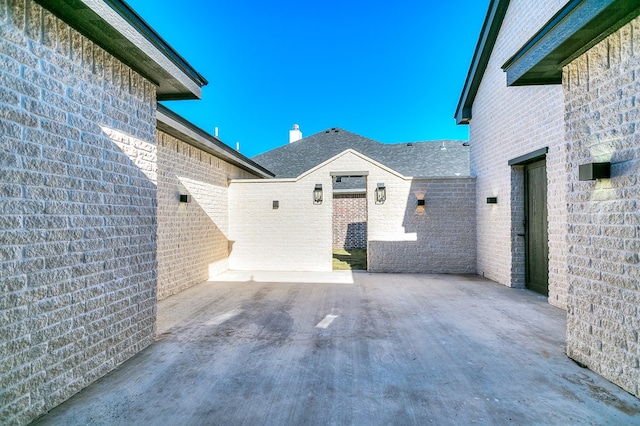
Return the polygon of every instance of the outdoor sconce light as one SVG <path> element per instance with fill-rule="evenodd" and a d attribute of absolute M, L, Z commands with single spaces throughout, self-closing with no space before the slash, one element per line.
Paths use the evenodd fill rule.
<path fill-rule="evenodd" d="M 488 204 L 497 204 L 498 202 L 498 197 L 487 197 L 486 202 Z"/>
<path fill-rule="evenodd" d="M 322 204 L 323 198 L 322 184 L 317 184 L 315 185 L 314 194 L 314 204 Z"/>
<path fill-rule="evenodd" d="M 382 204 L 385 202 L 386 198 L 386 188 L 384 183 L 378 183 L 375 191 L 376 195 L 376 204 Z"/>
<path fill-rule="evenodd" d="M 579 165 L 579 181 L 587 181 L 606 178 L 610 178 L 610 162 L 602 162 L 600 163 L 590 163 Z"/>
<path fill-rule="evenodd" d="M 190 196 L 187 194 L 180 194 L 179 199 L 181 203 L 189 203 L 190 201 Z"/>
<path fill-rule="evenodd" d="M 279 201 L 275 200 L 274 200 L 272 204 L 272 208 L 274 209 L 278 209 L 279 207 Z"/>
<path fill-rule="evenodd" d="M 424 207 L 426 203 L 425 200 L 426 199 L 418 199 L 417 201 L 417 205 L 420 207 Z"/>

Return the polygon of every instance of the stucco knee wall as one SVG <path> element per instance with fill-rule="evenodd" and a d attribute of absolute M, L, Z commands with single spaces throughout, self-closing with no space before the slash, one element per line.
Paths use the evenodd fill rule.
<path fill-rule="evenodd" d="M 383 205 L 374 205 L 369 207 L 368 271 L 373 272 L 429 273 L 453 273 L 476 274 L 475 179 L 469 178 L 442 178 L 440 179 L 414 179 L 406 182 L 398 181 L 387 190 L 388 198 Z M 418 204 L 418 200 L 424 200 L 424 206 Z M 395 229 L 403 232 L 389 233 Z"/>
<path fill-rule="evenodd" d="M 156 276 L 156 207 L 155 86 L 31 1 L 0 1 L 0 24 L 2 28 L 0 86 L 0 131 L 2 138 L 0 181 L 0 336 L 0 387 L 2 395 L 1 424 L 26 424 L 96 380 L 152 342 L 155 328 Z"/>
<path fill-rule="evenodd" d="M 165 133 L 157 131 L 158 157 L 158 301 L 203 281 L 228 269 L 227 259 L 229 254 L 228 199 L 228 179 L 256 178 L 255 176 L 223 160 Z M 188 195 L 189 202 L 180 202 L 180 195 Z"/>
<path fill-rule="evenodd" d="M 567 2 L 559 0 L 535 2 L 517 0 L 511 1 L 473 106 L 473 117 L 470 124 L 471 163 L 472 175 L 477 176 L 477 273 L 507 286 L 524 287 L 524 241 L 518 234 L 523 233 L 524 200 L 521 193 L 523 180 L 518 171 L 507 164 L 509 160 L 548 146 L 547 163 L 549 238 L 549 303 L 561 307 L 566 306 L 566 204 L 565 200 L 566 172 L 564 144 L 563 102 L 562 89 L 558 86 L 507 87 L 505 74 L 501 67 L 534 33 Z M 498 205 L 491 205 L 486 203 L 486 197 L 498 197 Z"/>
<path fill-rule="evenodd" d="M 572 62 L 563 70 L 568 174 L 568 272 L 569 288 L 567 326 L 567 354 L 635 395 L 640 397 L 640 343 L 638 339 L 640 295 L 640 212 L 640 111 L 638 107 L 640 56 L 640 17 L 635 19 Z M 611 178 L 592 181 L 578 181 L 579 165 L 593 162 L 611 162 Z"/>

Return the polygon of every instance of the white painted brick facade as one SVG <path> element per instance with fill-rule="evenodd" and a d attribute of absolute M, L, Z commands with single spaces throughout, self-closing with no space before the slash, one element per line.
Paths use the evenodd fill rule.
<path fill-rule="evenodd" d="M 232 181 L 229 188 L 229 207 L 230 211 L 229 224 L 231 246 L 228 265 L 230 270 L 285 271 L 330 271 L 332 267 L 332 200 L 331 196 L 332 180 L 327 172 L 326 175 L 312 174 L 297 181 L 289 180 L 268 180 Z M 323 184 L 323 203 L 316 205 L 313 201 L 313 192 L 316 184 Z M 278 209 L 273 209 L 273 201 L 279 201 Z"/>
<path fill-rule="evenodd" d="M 367 172 L 367 223 L 369 270 L 373 272 L 428 272 L 475 273 L 475 225 L 473 221 L 475 206 L 474 194 L 475 180 L 468 178 L 410 180 L 352 151 L 348 151 L 335 157 L 296 180 L 232 181 L 229 188 L 230 236 L 233 246 L 229 260 L 229 268 L 233 270 L 266 270 L 321 271 L 331 270 L 332 228 L 332 182 L 331 173 L 348 175 L 354 172 Z M 324 202 L 320 205 L 313 204 L 313 191 L 316 183 L 323 184 Z M 383 204 L 376 204 L 375 191 L 378 183 L 385 183 L 387 198 Z M 417 208 L 417 199 L 426 196 L 427 208 Z M 279 209 L 273 209 L 272 201 L 279 201 Z"/>
<path fill-rule="evenodd" d="M 229 254 L 228 199 L 228 179 L 256 178 L 256 176 L 216 157 L 162 132 L 157 131 L 158 147 L 158 301 L 207 279 L 228 269 L 227 260 Z M 189 203 L 180 203 L 179 198 L 180 194 L 188 194 L 191 199 Z"/>
<path fill-rule="evenodd" d="M 527 40 L 565 4 L 566 0 L 549 0 L 534 2 L 523 0 L 513 0 L 510 4 L 472 108 L 473 117 L 470 124 L 471 161 L 472 175 L 477 176 L 477 273 L 507 286 L 524 287 L 524 239 L 517 235 L 523 232 L 522 221 L 524 216 L 523 181 L 523 169 L 507 166 L 509 160 L 545 147 L 549 148 L 547 159 L 549 238 L 549 303 L 564 308 L 566 304 L 566 202 L 564 198 L 566 182 L 562 90 L 560 86 L 506 87 L 506 76 L 501 67 Z M 486 198 L 497 196 L 499 201 L 497 205 L 486 204 Z"/>
<path fill-rule="evenodd" d="M 0 1 L 0 229 L 0 424 L 26 424 L 110 371 L 154 340 L 156 301 L 156 220 L 155 87 L 32 1 Z"/>
<path fill-rule="evenodd" d="M 640 325 L 640 109 L 640 17 L 635 19 L 565 67 L 563 71 L 566 130 L 568 187 L 568 273 L 569 285 L 567 327 L 567 354 L 635 395 L 640 397 L 640 343 L 638 336 Z M 611 162 L 611 178 L 594 181 L 578 181 L 578 165 L 592 162 Z"/>

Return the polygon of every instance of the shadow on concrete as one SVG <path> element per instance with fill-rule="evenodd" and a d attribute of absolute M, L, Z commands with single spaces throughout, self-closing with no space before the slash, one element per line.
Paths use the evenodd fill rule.
<path fill-rule="evenodd" d="M 256 424 L 267 425 L 300 424 L 311 425 L 348 424 L 384 425 L 457 424 L 640 424 L 640 401 L 591 371 L 579 367 L 565 355 L 566 312 L 549 305 L 544 297 L 527 290 L 507 288 L 475 276 L 353 273 L 354 285 L 321 283 L 316 273 L 306 273 L 316 284 L 285 282 L 292 275 L 271 275 L 272 282 L 259 282 L 260 273 L 246 274 L 247 282 L 209 282 L 190 288 L 190 298 L 160 301 L 157 315 L 171 315 L 183 310 L 178 320 L 167 327 L 154 344 L 35 423 L 81 425 L 88 424 Z"/>

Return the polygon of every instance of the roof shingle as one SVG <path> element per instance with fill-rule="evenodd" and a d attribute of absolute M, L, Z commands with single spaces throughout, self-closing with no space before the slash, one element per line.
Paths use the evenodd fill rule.
<path fill-rule="evenodd" d="M 275 174 L 277 178 L 294 178 L 348 149 L 352 149 L 408 177 L 437 177 L 470 176 L 469 147 L 463 145 L 462 141 L 443 140 L 439 141 L 384 144 L 339 128 L 331 128 L 294 142 L 253 157 L 252 160 L 258 163 Z"/>

